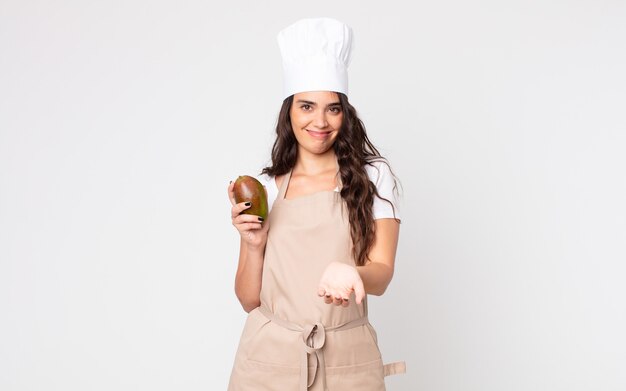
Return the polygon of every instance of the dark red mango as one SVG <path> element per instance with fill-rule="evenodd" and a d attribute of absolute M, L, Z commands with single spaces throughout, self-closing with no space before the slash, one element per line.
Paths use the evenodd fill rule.
<path fill-rule="evenodd" d="M 242 213 L 247 214 L 256 215 L 266 219 L 268 212 L 268 206 L 267 197 L 263 186 L 256 178 L 245 175 L 243 176 L 239 176 L 235 182 L 233 190 L 236 203 L 247 202 L 251 202 L 251 207 L 244 210 Z"/>

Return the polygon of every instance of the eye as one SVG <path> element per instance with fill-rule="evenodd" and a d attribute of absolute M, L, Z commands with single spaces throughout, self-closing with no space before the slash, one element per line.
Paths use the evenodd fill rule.
<path fill-rule="evenodd" d="M 330 111 L 332 111 L 336 114 L 340 113 L 341 112 L 341 108 L 339 107 L 334 107 L 330 109 L 332 110 Z"/>
<path fill-rule="evenodd" d="M 308 110 L 311 106 L 307 104 L 304 104 L 300 107 L 302 108 L 306 111 L 308 111 Z"/>

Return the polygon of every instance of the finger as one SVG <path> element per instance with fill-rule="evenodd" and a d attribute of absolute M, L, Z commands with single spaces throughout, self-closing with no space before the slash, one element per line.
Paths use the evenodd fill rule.
<path fill-rule="evenodd" d="M 337 305 L 341 305 L 343 301 L 341 297 L 342 296 L 334 296 L 334 304 Z"/>
<path fill-rule="evenodd" d="M 323 295 L 324 301 L 326 304 L 330 304 L 333 302 L 333 298 L 331 292 L 323 287 L 320 290 L 324 289 L 323 290 Z"/>
<path fill-rule="evenodd" d="M 239 224 L 235 225 L 235 226 L 241 234 L 242 233 L 247 232 L 245 231 L 259 230 L 262 228 L 261 223 L 241 223 L 243 224 Z"/>
<path fill-rule="evenodd" d="M 242 202 L 237 204 L 236 205 L 235 203 L 231 209 L 231 217 L 233 218 L 241 214 L 241 212 L 251 207 L 251 202 Z"/>
<path fill-rule="evenodd" d="M 240 214 L 232 218 L 233 224 L 238 224 L 250 222 L 262 223 L 264 220 L 260 216 L 254 215 L 244 214 Z"/>
<path fill-rule="evenodd" d="M 269 221 L 266 220 L 262 222 L 262 231 L 263 233 L 267 233 L 269 230 Z"/>
<path fill-rule="evenodd" d="M 348 307 L 350 303 L 349 304 L 349 299 L 345 298 L 343 298 L 342 301 L 342 307 Z"/>
<path fill-rule="evenodd" d="M 360 281 L 355 285 L 354 289 L 355 295 L 355 300 L 357 304 L 360 304 L 365 296 L 365 291 L 364 286 L 362 281 Z"/>
<path fill-rule="evenodd" d="M 230 183 L 228 187 L 228 196 L 230 200 L 232 205 L 235 205 L 236 203 L 234 195 L 234 182 L 232 181 L 230 181 Z"/>
<path fill-rule="evenodd" d="M 326 288 L 326 286 L 322 285 L 321 284 L 318 288 L 318 295 L 323 298 L 326 303 L 328 304 L 329 299 L 331 298 L 330 293 Z"/>

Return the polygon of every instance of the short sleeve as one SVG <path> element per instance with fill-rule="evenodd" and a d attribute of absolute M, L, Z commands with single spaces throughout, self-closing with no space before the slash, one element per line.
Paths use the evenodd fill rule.
<path fill-rule="evenodd" d="M 380 196 L 390 201 L 392 205 L 388 202 L 374 195 L 373 208 L 373 213 L 374 219 L 393 218 L 401 219 L 399 208 L 399 201 L 394 190 L 395 182 L 389 166 L 384 161 L 374 161 L 371 165 L 367 164 L 365 167 L 371 182 L 374 183 Z"/>
<path fill-rule="evenodd" d="M 270 212 L 274 201 L 277 197 L 278 193 L 278 190 L 276 185 L 275 178 L 266 174 L 260 174 L 255 177 L 266 188 L 267 192 L 268 209 L 268 213 Z"/>

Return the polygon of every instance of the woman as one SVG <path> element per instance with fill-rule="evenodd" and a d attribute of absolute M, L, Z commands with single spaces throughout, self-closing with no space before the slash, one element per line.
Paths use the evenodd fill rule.
<path fill-rule="evenodd" d="M 239 262 L 235 283 L 236 294 L 248 315 L 229 382 L 230 391 L 265 390 L 384 390 L 384 376 L 404 371 L 404 362 L 383 365 L 375 331 L 367 319 L 366 294 L 382 295 L 392 279 L 400 222 L 394 203 L 395 180 L 388 165 L 368 139 L 363 125 L 347 98 L 347 68 L 351 51 L 352 31 L 347 25 L 330 18 L 302 19 L 285 29 L 278 36 L 285 72 L 284 99 L 277 125 L 277 138 L 272 149 L 272 164 L 264 169 L 258 178 L 264 182 L 271 206 L 267 222 L 260 217 L 240 213 L 252 205 L 234 202 L 232 182 L 228 189 L 232 205 L 232 222 L 241 235 Z"/>

